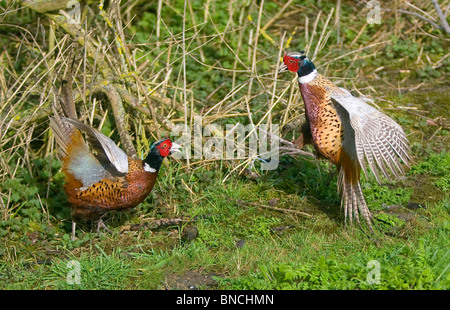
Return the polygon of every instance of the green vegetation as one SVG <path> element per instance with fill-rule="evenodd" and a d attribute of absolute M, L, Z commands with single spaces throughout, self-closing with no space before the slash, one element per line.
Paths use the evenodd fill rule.
<path fill-rule="evenodd" d="M 106 95 L 92 90 L 103 83 L 123 85 L 137 101 L 123 97 L 124 118 L 139 157 L 158 136 L 169 135 L 173 124 L 184 124 L 192 129 L 194 116 L 203 115 L 203 125 L 269 122 L 280 124 L 282 136 L 290 140 L 298 134 L 299 119 L 303 119 L 303 107 L 297 87 L 289 74 L 274 77 L 281 40 L 284 35 L 283 50 L 306 50 L 321 72 L 343 87 L 376 99 L 375 103 L 403 127 L 411 143 L 413 163 L 403 178 L 376 183 L 374 177 L 362 178 L 363 191 L 374 218 L 375 235 L 368 235 L 356 224 L 346 226 L 337 191 L 335 167 L 327 162 L 306 157 L 282 156 L 277 170 L 260 171 L 258 161 L 234 160 L 166 160 L 154 190 L 142 204 L 128 212 L 110 214 L 104 221 L 115 232 L 97 234 L 89 223 L 79 225 L 76 241 L 70 240 L 71 225 L 57 149 L 48 122 L 55 91 L 66 68 L 72 43 L 76 51 L 82 51 L 79 38 L 58 23 L 53 41 L 49 35 L 54 16 L 25 9 L 7 1 L 0 4 L 0 158 L 0 289 L 7 289 L 244 289 L 450 289 L 450 269 L 450 155 L 448 151 L 450 94 L 450 64 L 448 35 L 412 15 L 399 15 L 386 11 L 381 24 L 366 24 L 367 9 L 350 1 L 341 1 L 339 22 L 335 24 L 336 2 L 318 1 L 294 2 L 283 10 L 277 2 L 265 1 L 262 12 L 257 1 L 192 1 L 171 0 L 162 2 L 161 19 L 158 23 L 158 1 L 123 2 L 119 5 L 120 21 L 111 26 L 95 5 L 81 11 L 91 39 L 107 58 L 105 70 L 101 57 L 77 52 L 75 80 L 78 114 L 123 146 L 122 134 L 116 127 L 117 115 Z M 71 284 L 67 280 L 71 260 L 79 262 L 80 284 Z M 183 224 L 152 228 L 150 224 L 162 218 L 183 218 Z M 373 259 L 380 265 L 380 283 L 369 284 L 370 263 Z M 430 1 L 419 1 L 414 5 L 438 19 Z M 119 50 L 114 30 L 125 39 L 127 49 Z M 107 6 L 104 12 L 116 22 L 118 12 Z M 195 226 L 199 233 L 193 238 L 185 238 L 184 234 Z"/>

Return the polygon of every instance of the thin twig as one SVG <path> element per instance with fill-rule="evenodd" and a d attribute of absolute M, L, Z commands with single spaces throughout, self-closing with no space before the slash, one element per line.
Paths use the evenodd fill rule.
<path fill-rule="evenodd" d="M 236 203 L 241 206 L 244 205 L 249 205 L 263 208 L 276 211 L 288 213 L 292 213 L 309 217 L 313 218 L 313 215 L 300 211 L 296 210 L 280 208 L 266 205 L 258 203 L 253 202 L 249 202 L 240 200 L 236 200 Z"/>
<path fill-rule="evenodd" d="M 445 16 L 442 11 L 437 1 L 438 0 L 432 0 L 432 2 L 438 14 L 439 18 L 440 19 L 442 28 L 448 33 L 446 34 L 450 34 L 450 27 L 447 21 Z"/>
<path fill-rule="evenodd" d="M 441 30 L 446 30 L 443 26 L 436 23 L 426 17 L 423 16 L 417 13 L 404 10 L 400 9 L 395 10 L 391 9 L 387 9 L 385 8 L 380 10 L 384 11 L 395 12 L 396 12 L 415 16 L 427 22 L 433 26 L 435 28 Z"/>

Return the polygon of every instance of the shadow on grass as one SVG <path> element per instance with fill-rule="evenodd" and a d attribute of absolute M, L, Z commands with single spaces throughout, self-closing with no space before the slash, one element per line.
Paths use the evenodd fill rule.
<path fill-rule="evenodd" d="M 340 198 L 337 189 L 337 177 L 336 168 L 332 165 L 322 160 L 311 161 L 300 158 L 294 158 L 287 156 L 283 156 L 277 169 L 270 172 L 264 177 L 264 181 L 269 181 L 275 188 L 288 194 L 294 194 L 301 197 L 305 197 L 308 203 L 308 209 L 313 211 L 317 210 L 326 214 L 334 221 L 341 224 L 345 220 L 340 209 Z"/>

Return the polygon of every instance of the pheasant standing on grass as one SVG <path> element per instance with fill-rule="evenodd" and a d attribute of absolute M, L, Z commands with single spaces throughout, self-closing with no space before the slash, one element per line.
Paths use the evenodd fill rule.
<path fill-rule="evenodd" d="M 289 52 L 284 57 L 284 63 L 280 68 L 279 73 L 288 70 L 297 73 L 300 90 L 305 106 L 306 124 L 302 125 L 300 137 L 296 140 L 299 148 L 308 143 L 312 143 L 317 152 L 336 165 L 339 173 L 338 182 L 338 187 L 341 197 L 341 205 L 344 209 L 346 221 L 348 217 L 351 223 L 354 216 L 359 224 L 359 213 L 363 216 L 372 232 L 371 215 L 364 198 L 360 182 L 360 172 L 362 168 L 367 178 L 366 160 L 376 179 L 380 184 L 379 171 L 389 179 L 388 169 L 397 177 L 404 172 L 399 160 L 407 165 L 410 159 L 408 142 L 405 134 L 401 127 L 393 120 L 359 98 L 352 96 L 349 91 L 338 87 L 329 80 L 319 74 L 313 63 L 301 52 Z"/>
<path fill-rule="evenodd" d="M 66 177 L 64 189 L 71 207 L 72 229 L 72 241 L 75 237 L 76 222 L 89 220 L 98 221 L 97 233 L 101 227 L 110 232 L 101 218 L 110 210 L 124 210 L 132 208 L 141 203 L 149 194 L 152 190 L 157 178 L 158 172 L 164 158 L 174 151 L 179 151 L 180 146 L 174 143 L 169 139 L 163 139 L 152 144 L 148 155 L 143 161 L 130 158 L 110 139 L 95 129 L 81 122 L 77 118 L 71 88 L 64 80 L 58 102 L 54 106 L 54 115 L 50 120 L 50 124 L 62 153 L 62 171 Z M 86 133 L 87 139 L 92 149 L 96 151 L 95 155 L 90 151 L 80 132 Z"/>

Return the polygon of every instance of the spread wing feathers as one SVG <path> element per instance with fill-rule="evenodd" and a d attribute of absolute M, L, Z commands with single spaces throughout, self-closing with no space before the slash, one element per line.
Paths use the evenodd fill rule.
<path fill-rule="evenodd" d="M 400 160 L 408 166 L 410 158 L 409 153 L 410 150 L 406 136 L 402 128 L 393 120 L 373 107 L 369 105 L 362 100 L 353 96 L 347 91 L 343 94 L 332 94 L 331 99 L 336 107 L 343 123 L 345 135 L 349 134 L 354 135 L 354 139 L 345 139 L 348 141 L 343 141 L 343 146 L 353 159 L 357 159 L 367 178 L 366 160 L 376 179 L 380 184 L 379 171 L 389 180 L 389 169 L 396 177 L 404 173 Z M 354 144 L 352 145 L 350 140 L 354 140 Z"/>
<path fill-rule="evenodd" d="M 71 156 L 65 159 L 63 168 L 81 182 L 82 186 L 81 187 L 82 190 L 87 188 L 96 183 L 102 180 L 116 177 L 123 176 L 123 174 L 119 174 L 114 167 L 109 167 L 113 165 L 106 165 L 91 153 L 87 148 L 83 151 L 71 152 Z M 79 132 L 77 133 L 81 136 Z"/>
<path fill-rule="evenodd" d="M 116 145 L 113 141 L 97 130 L 77 120 L 68 118 L 62 118 L 62 121 L 72 125 L 78 129 L 85 132 L 87 135 L 87 139 L 93 148 L 98 152 L 99 156 L 103 157 L 108 159 L 110 163 L 114 166 L 117 171 L 124 174 L 128 173 L 128 158 L 127 154 Z"/>
<path fill-rule="evenodd" d="M 76 179 L 80 181 L 83 187 L 88 187 L 106 178 L 124 175 L 108 160 L 101 160 L 101 156 L 108 158 L 104 152 L 98 156 L 94 156 L 89 150 L 81 135 L 77 125 L 80 121 L 76 121 L 77 117 L 71 84 L 68 80 L 73 81 L 70 70 L 66 75 L 67 79 L 62 81 L 60 90 L 56 97 L 53 107 L 54 114 L 50 119 L 50 125 L 55 135 L 56 141 L 61 149 L 63 157 L 63 169 L 72 174 Z M 127 159 L 126 166 L 128 170 Z"/>

